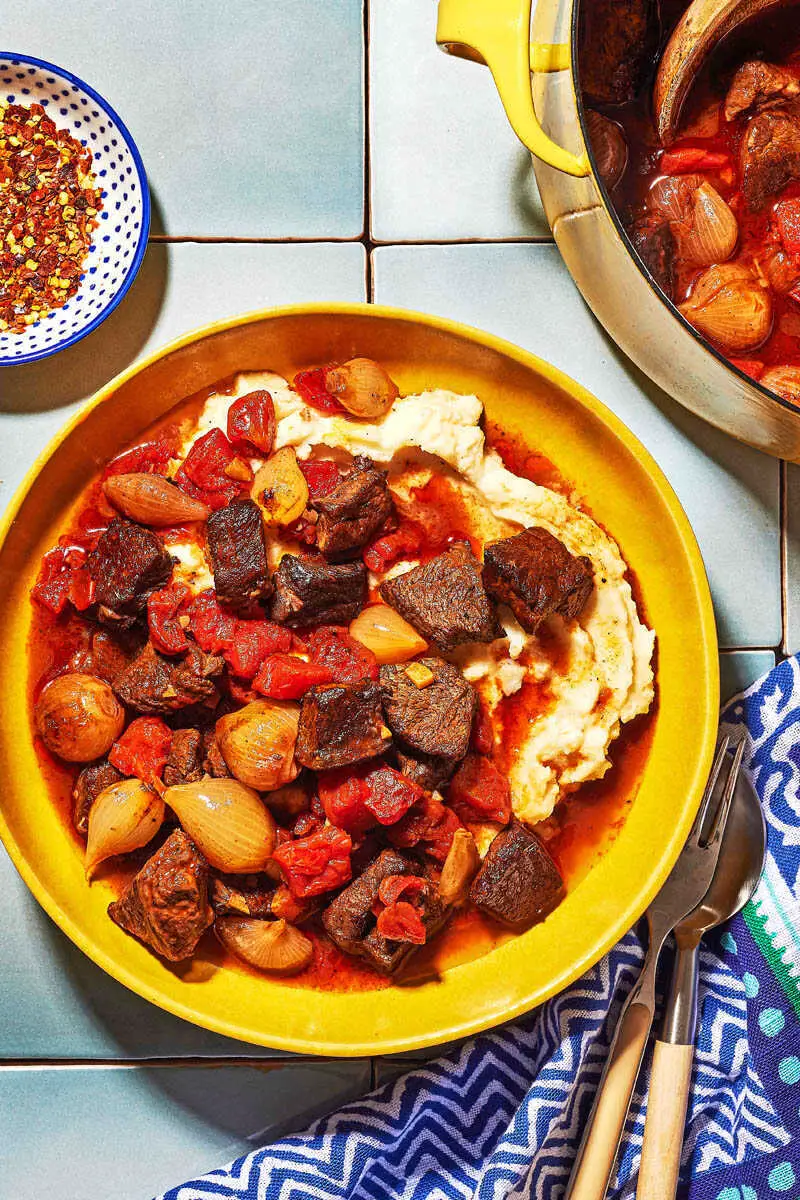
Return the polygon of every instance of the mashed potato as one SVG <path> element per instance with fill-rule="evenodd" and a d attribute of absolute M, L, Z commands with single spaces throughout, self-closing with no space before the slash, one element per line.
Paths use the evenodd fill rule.
<path fill-rule="evenodd" d="M 444 468 L 469 510 L 472 525 L 486 542 L 533 525 L 543 527 L 560 539 L 573 554 L 589 556 L 594 568 L 595 591 L 577 620 L 549 619 L 547 640 L 524 632 L 508 609 L 501 606 L 500 616 L 507 636 L 490 645 L 463 646 L 451 655 L 492 708 L 530 682 L 541 686 L 545 700 L 511 753 L 509 774 L 515 813 L 531 825 L 548 817 L 563 793 L 586 781 L 601 777 L 609 767 L 609 748 L 623 723 L 648 710 L 653 700 L 653 633 L 640 621 L 619 547 L 595 522 L 561 494 L 511 473 L 494 450 L 487 449 L 480 424 L 483 408 L 478 397 L 436 390 L 397 399 L 387 416 L 372 424 L 322 414 L 308 407 L 282 377 L 270 373 L 240 374 L 233 393 L 211 396 L 181 451 L 184 456 L 195 439 L 215 426 L 225 429 L 228 407 L 234 398 L 260 387 L 272 394 L 278 420 L 276 447 L 293 446 L 301 459 L 323 447 L 368 455 L 388 469 L 390 487 L 401 495 L 411 476 L 416 482 Z M 192 587 L 210 586 L 192 550 L 171 546 L 183 563 L 178 572 Z"/>

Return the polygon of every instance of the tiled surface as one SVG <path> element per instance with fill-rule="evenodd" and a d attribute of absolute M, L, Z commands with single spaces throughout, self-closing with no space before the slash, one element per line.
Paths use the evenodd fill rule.
<path fill-rule="evenodd" d="M 139 0 L 134 8 L 101 0 L 59 0 L 56 20 L 49 4 L 3 5 L 3 45 L 56 64 L 83 78 L 111 103 L 130 130 L 142 154 L 153 193 L 153 233 L 239 237 L 358 237 L 363 229 L 363 23 L 362 0 L 240 0 L 229 6 L 210 0 L 175 3 Z"/>
<path fill-rule="evenodd" d="M 781 641 L 779 497 L 779 464 L 725 436 L 686 412 L 627 362 L 595 321 L 564 268 L 554 245 L 505 244 L 499 245 L 413 246 L 379 247 L 374 253 L 374 300 L 448 316 L 493 331 L 545 357 L 579 381 L 618 414 L 651 451 L 671 481 L 693 524 L 706 564 L 714 598 L 721 645 L 775 646 Z"/>
<path fill-rule="evenodd" d="M 30 1059 L 63 1060 L 75 1059 L 118 1060 L 170 1058 L 186 1055 L 196 1057 L 284 1057 L 281 1051 L 268 1051 L 214 1034 L 163 1012 L 118 984 L 72 944 L 40 907 L 15 870 L 4 849 L 0 848 L 0 890 L 9 919 L 5 924 L 2 941 L 4 966 L 0 976 L 0 1059 Z M 2 1093 L 2 1073 L 0 1069 L 0 1097 Z"/>
<path fill-rule="evenodd" d="M 520 145 L 507 121 L 489 71 L 479 65 L 444 54 L 435 44 L 436 6 L 429 0 L 376 0 L 370 11 L 370 86 L 372 235 L 379 242 L 549 236 L 533 175 L 530 154 Z"/>
<path fill-rule="evenodd" d="M 250 244 L 151 242 L 138 278 L 117 310 L 88 338 L 55 357 L 33 364 L 0 370 L 0 457 L 1 503 L 6 503 L 33 457 L 59 429 L 75 405 L 139 357 L 191 329 L 218 318 L 260 308 L 316 301 L 364 301 L 366 252 L 360 243 Z"/>
<path fill-rule="evenodd" d="M 800 465 L 786 464 L 786 526 L 784 535 L 785 539 L 786 565 L 786 651 L 793 653 L 800 651 Z"/>
<path fill-rule="evenodd" d="M 0 1195 L 6 1200 L 111 1200 L 144 1200 L 198 1173 L 215 1168 L 284 1133 L 296 1131 L 313 1119 L 363 1094 L 370 1086 L 369 1063 L 294 1064 L 290 1067 L 234 1067 L 64 1068 L 58 1071 L 5 1068 L 0 1075 Z"/>
<path fill-rule="evenodd" d="M 720 657 L 720 699 L 723 704 L 740 692 L 747 688 L 775 665 L 777 655 L 772 651 L 738 651 L 734 652 L 721 652 Z"/>
<path fill-rule="evenodd" d="M 372 0 L 366 53 L 361 0 L 245 0 L 234 6 L 141 1 L 133 20 L 128 6 L 62 0 L 55 22 L 47 6 L 13 6 L 3 14 L 3 43 L 62 64 L 88 79 L 118 107 L 144 152 L 154 194 L 154 232 L 168 235 L 150 246 L 140 278 L 120 308 L 89 340 L 49 362 L 0 373 L 0 503 L 5 503 L 33 458 L 78 402 L 150 348 L 218 315 L 301 300 L 363 300 L 371 278 L 373 299 L 429 310 L 482 326 L 543 355 L 586 384 L 639 435 L 671 478 L 693 522 L 708 566 L 723 645 L 721 698 L 729 697 L 771 666 L 784 636 L 789 649 L 800 649 L 800 467 L 786 473 L 786 630 L 782 630 L 780 467 L 688 416 L 623 359 L 592 319 L 546 237 L 527 154 L 515 143 L 486 70 L 442 55 L 434 46 L 434 0 Z M 138 1200 L 309 1120 L 312 1108 L 331 1108 L 412 1066 L 414 1059 L 318 1064 L 281 1056 L 278 1070 L 265 1070 L 268 1053 L 206 1033 L 156 1010 L 107 978 L 70 944 L 39 909 L 0 850 L 0 892 L 4 901 L 3 969 L 0 973 L 0 1195 L 1 1199 Z M 369 64 L 369 210 L 364 214 L 364 71 Z M 361 235 L 365 222 L 379 247 L 368 264 Z M 221 242 L 171 241 L 178 236 L 221 238 Z M 4 1059 L 38 1066 L 3 1067 Z"/>

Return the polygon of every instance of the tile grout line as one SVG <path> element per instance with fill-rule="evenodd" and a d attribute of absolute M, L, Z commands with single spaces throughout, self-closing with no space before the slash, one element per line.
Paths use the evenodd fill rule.
<path fill-rule="evenodd" d="M 365 230 L 361 235 L 347 236 L 328 235 L 322 236 L 253 237 L 247 236 L 189 234 L 185 235 L 149 234 L 148 243 L 156 245 L 166 244 L 299 245 L 307 246 L 331 244 L 343 245 L 361 244 L 371 249 L 406 247 L 443 247 L 497 245 L 555 245 L 553 237 L 523 236 L 500 238 L 465 237 L 445 239 L 399 239 L 387 241 L 373 239 L 367 227 L 371 219 L 371 205 L 368 186 L 365 196 Z M 365 175 L 368 167 L 369 157 L 365 146 Z"/>
<path fill-rule="evenodd" d="M 364 222 L 362 243 L 365 250 L 365 296 L 367 303 L 374 303 L 373 257 L 371 192 L 372 186 L 371 137 L 370 46 L 370 8 L 371 0 L 363 0 L 363 28 L 364 50 L 363 58 L 364 84 L 364 131 L 363 154 L 364 186 Z"/>

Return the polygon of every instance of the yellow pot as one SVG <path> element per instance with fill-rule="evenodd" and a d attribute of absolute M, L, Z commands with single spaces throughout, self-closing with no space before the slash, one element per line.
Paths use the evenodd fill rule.
<path fill-rule="evenodd" d="M 0 733 L 0 834 L 22 876 L 48 913 L 75 943 L 115 978 L 162 1008 L 220 1033 L 277 1048 L 335 1055 L 383 1053 L 434 1044 L 490 1026 L 530 1009 L 585 971 L 632 925 L 666 878 L 690 827 L 707 772 L 715 738 L 718 698 L 717 650 L 711 602 L 699 551 L 681 506 L 655 463 L 622 423 L 581 387 L 545 363 L 506 342 L 450 322 L 385 308 L 357 305 L 274 310 L 220 322 L 182 338 L 114 379 L 75 417 L 33 468 L 5 516 L 0 535 L 0 693 L 5 698 Z M 87 482 L 106 461 L 184 397 L 236 371 L 271 368 L 289 377 L 302 367 L 359 355 L 372 356 L 384 363 L 404 393 L 440 386 L 481 396 L 489 419 L 548 457 L 584 498 L 596 519 L 615 536 L 639 585 L 647 618 L 657 631 L 658 697 L 652 744 L 628 819 L 608 851 L 547 921 L 481 957 L 448 969 L 435 982 L 356 993 L 317 992 L 199 960 L 176 968 L 163 962 L 113 924 L 105 913 L 112 892 L 101 880 L 87 888 L 80 850 L 53 803 L 36 758 L 26 696 L 26 640 L 36 615 L 28 598 L 43 552 L 54 544 Z"/>
<path fill-rule="evenodd" d="M 437 40 L 446 51 L 489 65 L 513 129 L 533 155 L 535 173 L 545 213 L 565 263 L 591 309 L 623 351 L 660 386 L 692 412 L 734 436 L 770 454 L 800 462 L 800 410 L 755 382 L 708 345 L 663 295 L 632 248 L 595 169 L 584 125 L 584 114 L 576 78 L 579 5 L 592 0 L 539 0 L 531 21 L 531 0 L 439 0 Z"/>

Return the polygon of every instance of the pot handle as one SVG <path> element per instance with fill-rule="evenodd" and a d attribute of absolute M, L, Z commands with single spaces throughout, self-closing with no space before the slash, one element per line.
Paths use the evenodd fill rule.
<path fill-rule="evenodd" d="M 577 177 L 588 176 L 590 166 L 587 154 L 574 155 L 552 141 L 541 127 L 534 109 L 530 77 L 531 71 L 563 69 L 569 65 L 569 47 L 530 44 L 532 0 L 439 0 L 437 32 L 437 42 L 446 52 L 489 66 L 511 125 L 520 140 L 535 156 L 555 169 Z"/>

